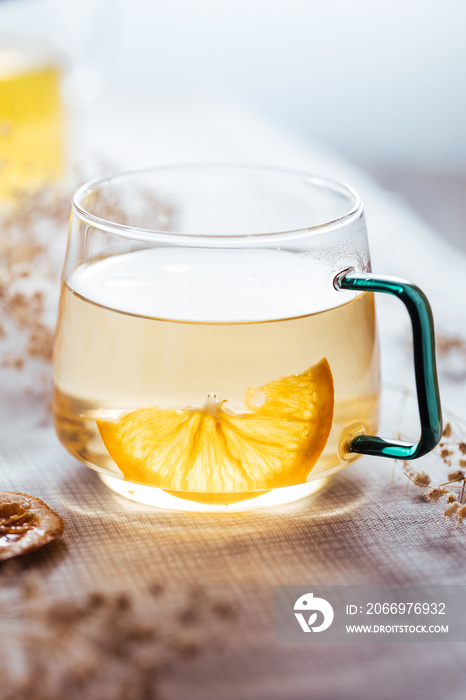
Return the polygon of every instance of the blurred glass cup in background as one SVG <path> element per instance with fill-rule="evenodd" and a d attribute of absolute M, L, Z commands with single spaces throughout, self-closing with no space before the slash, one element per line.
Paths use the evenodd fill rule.
<path fill-rule="evenodd" d="M 28 191 L 57 180 L 65 173 L 65 115 L 61 92 L 62 61 L 57 51 L 45 41 L 10 35 L 1 37 L 0 50 L 0 199 L 10 200 L 19 192 Z"/>
<path fill-rule="evenodd" d="M 87 111 L 92 105 L 104 83 L 104 75 L 112 66 L 113 47 L 118 43 L 119 13 L 120 1 L 101 0 L 97 3 L 87 0 L 63 2 L 59 0 L 1 0 L 0 5 L 0 202 L 13 202 L 18 194 L 32 191 L 52 183 L 59 183 L 69 173 L 83 151 L 83 129 Z"/>

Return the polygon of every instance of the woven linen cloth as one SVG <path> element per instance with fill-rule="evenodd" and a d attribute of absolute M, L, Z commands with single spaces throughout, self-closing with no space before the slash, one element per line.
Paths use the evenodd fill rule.
<path fill-rule="evenodd" d="M 154 586 L 162 592 L 151 601 L 159 612 L 162 645 L 185 633 L 200 641 L 196 653 L 174 654 L 152 695 L 142 692 L 134 698 L 159 697 L 169 700 L 262 700 L 436 698 L 455 700 L 464 697 L 463 643 L 390 642 L 286 644 L 273 641 L 273 585 L 466 583 L 465 527 L 443 519 L 441 506 L 427 502 L 413 485 L 406 495 L 402 467 L 388 460 L 364 458 L 336 476 L 317 496 L 275 508 L 228 514 L 177 513 L 132 503 L 110 492 L 94 473 L 68 455 L 55 436 L 46 399 L 27 370 L 21 375 L 2 369 L 0 467 L 0 489 L 35 494 L 59 512 L 67 523 L 63 539 L 22 558 L 6 583 L 0 583 L 0 632 L 17 628 L 11 645 L 21 645 L 21 610 L 10 609 L 6 628 L 5 606 L 31 572 L 49 606 L 75 603 L 98 590 L 108 595 L 126 593 L 135 601 L 144 599 Z M 99 150 L 123 167 L 198 161 L 237 161 L 298 168 L 348 180 L 360 193 L 365 203 L 374 271 L 408 277 L 425 289 L 443 331 L 461 336 L 466 310 L 462 285 L 466 259 L 390 194 L 378 188 L 372 180 L 346 160 L 315 143 L 292 137 L 275 125 L 239 106 L 213 98 L 168 95 L 156 106 L 132 102 L 132 112 L 109 94 L 89 117 L 89 152 Z M 378 311 L 383 354 L 384 402 L 387 406 L 380 433 L 393 431 L 395 410 L 404 392 L 388 386 L 390 381 L 413 387 L 413 374 L 407 315 L 399 301 L 380 299 Z M 439 363 L 443 404 L 460 415 L 466 382 L 461 364 L 452 372 L 451 357 Z M 419 460 L 415 468 L 429 471 L 440 459 L 434 455 Z M 122 677 L 131 673 L 131 657 L 119 660 Z M 132 127 L 123 145 L 117 134 L 130 119 Z M 10 697 L 7 685 L 0 683 L 0 700 Z M 120 698 L 117 679 L 111 697 Z"/>

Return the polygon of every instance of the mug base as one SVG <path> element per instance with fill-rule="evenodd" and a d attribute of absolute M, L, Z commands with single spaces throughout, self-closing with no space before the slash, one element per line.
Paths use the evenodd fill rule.
<path fill-rule="evenodd" d="M 138 503 L 164 509 L 187 512 L 224 513 L 239 512 L 282 505 L 306 498 L 319 492 L 329 481 L 332 477 L 325 477 L 302 484 L 274 489 L 251 498 L 250 494 L 243 500 L 224 505 L 219 505 L 188 500 L 174 495 L 156 487 L 138 484 L 105 474 L 99 473 L 98 475 L 104 484 L 118 494 Z"/>

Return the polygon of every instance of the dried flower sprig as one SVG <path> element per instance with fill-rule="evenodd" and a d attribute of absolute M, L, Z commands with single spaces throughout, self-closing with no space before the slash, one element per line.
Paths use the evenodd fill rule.
<path fill-rule="evenodd" d="M 158 700 L 163 680 L 176 666 L 219 646 L 229 627 L 237 621 L 238 609 L 222 594 L 218 598 L 190 587 L 173 591 L 158 582 L 134 593 L 97 591 L 74 600 L 51 601 L 50 596 L 35 575 L 23 570 L 19 586 L 17 576 L 0 576 L 0 617 L 2 621 L 2 633 L 0 637 L 1 700 L 82 700 L 100 700 L 105 697 L 114 700 Z"/>
<path fill-rule="evenodd" d="M 33 192 L 17 192 L 14 201 L 0 211 L 0 224 L 2 231 L 0 243 L 0 309 L 2 318 L 0 332 L 0 366 L 22 370 L 32 357 L 50 364 L 52 353 L 54 317 L 57 303 L 60 276 L 65 248 L 71 195 L 80 177 L 76 174 L 66 186 L 60 188 L 49 186 Z"/>
<path fill-rule="evenodd" d="M 446 495 L 446 505 L 444 509 L 444 519 L 455 517 L 458 526 L 462 520 L 466 518 L 466 501 L 465 497 L 466 485 L 466 462 L 462 457 L 466 452 L 466 443 L 454 428 L 451 422 L 447 422 L 443 431 L 442 438 L 436 451 L 441 460 L 449 470 L 445 481 L 431 487 L 422 495 L 432 503 L 439 503 Z M 407 478 L 406 491 L 410 481 L 418 486 L 430 486 L 432 479 L 425 471 L 415 472 L 408 463 L 404 462 L 404 474 Z M 458 489 L 460 493 L 455 493 L 453 489 Z"/>

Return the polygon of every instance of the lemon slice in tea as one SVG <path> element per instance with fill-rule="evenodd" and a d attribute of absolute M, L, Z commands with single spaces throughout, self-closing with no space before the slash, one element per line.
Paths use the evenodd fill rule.
<path fill-rule="evenodd" d="M 202 406 L 190 406 L 181 410 L 160 408 L 156 406 L 138 409 L 120 416 L 118 420 L 98 420 L 97 424 L 105 446 L 126 479 L 176 492 L 181 497 L 217 503 L 226 503 L 248 497 L 247 492 L 257 492 L 303 483 L 325 447 L 332 426 L 334 401 L 333 377 L 328 362 L 325 358 L 301 374 L 284 377 L 259 387 L 247 389 L 245 400 L 248 413 L 236 413 L 225 406 L 226 401 L 210 394 Z"/>

